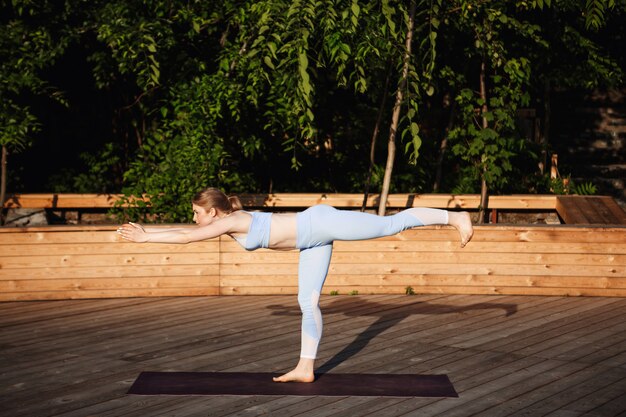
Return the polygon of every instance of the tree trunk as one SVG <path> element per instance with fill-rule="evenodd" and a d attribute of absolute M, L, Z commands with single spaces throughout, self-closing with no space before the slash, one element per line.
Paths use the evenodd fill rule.
<path fill-rule="evenodd" d="M 394 162 L 396 149 L 395 139 L 399 122 L 401 106 L 403 99 L 403 92 L 407 83 L 409 64 L 414 25 L 414 19 L 416 7 L 415 1 L 412 1 L 410 6 L 409 21 L 408 25 L 403 66 L 402 77 L 397 90 L 395 103 L 393 110 L 388 143 L 388 153 L 378 211 L 378 215 L 385 215 L 386 208 Z"/>
<path fill-rule="evenodd" d="M 2 148 L 1 158 L 0 165 L 1 163 L 0 172 L 0 225 L 4 225 L 5 221 L 4 208 L 4 204 L 6 200 L 7 176 L 8 151 L 6 145 L 3 145 Z"/>
<path fill-rule="evenodd" d="M 482 225 L 485 221 L 485 217 L 488 209 L 488 187 L 485 178 L 486 167 L 483 163 L 481 178 L 481 196 L 479 210 L 478 223 Z M 488 129 L 488 122 L 484 114 L 488 111 L 486 87 L 485 79 L 486 67 L 484 59 L 481 63 L 480 76 L 480 96 L 483 101 L 483 104 L 481 109 L 482 121 L 482 129 Z"/>
<path fill-rule="evenodd" d="M 378 136 L 386 102 L 388 92 L 388 88 L 391 75 L 391 65 L 390 63 L 386 79 L 382 100 L 378 111 L 376 123 L 374 128 L 371 140 L 370 153 L 369 168 L 364 190 L 364 194 L 361 211 L 365 211 L 371 183 L 371 179 L 374 165 L 375 165 L 375 149 Z"/>

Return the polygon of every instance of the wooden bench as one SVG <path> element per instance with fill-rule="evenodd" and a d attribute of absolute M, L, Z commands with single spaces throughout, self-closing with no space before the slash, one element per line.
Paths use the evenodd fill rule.
<path fill-rule="evenodd" d="M 363 194 L 331 193 L 275 193 L 271 194 L 244 194 L 240 195 L 242 202 L 246 208 L 255 208 L 278 209 L 301 208 L 323 203 L 342 208 L 360 208 L 363 201 Z M 64 209 L 99 208 L 104 209 L 113 208 L 123 195 L 117 194 L 15 194 L 10 196 L 4 204 L 4 208 L 23 208 Z M 393 208 L 424 207 L 473 210 L 477 209 L 480 203 L 480 196 L 473 194 L 390 194 L 386 207 Z M 519 195 L 491 196 L 489 202 L 489 207 L 495 209 L 527 210 L 532 209 L 549 209 L 554 210 L 556 202 L 556 195 L 532 195 L 522 194 Z M 368 208 L 377 208 L 381 197 L 376 194 L 370 194 L 366 204 Z"/>
<path fill-rule="evenodd" d="M 116 205 L 122 196 L 118 194 L 105 195 L 87 194 L 22 194 L 11 196 L 5 203 L 4 208 L 19 208 L 45 210 L 54 223 L 97 224 L 112 222 L 106 215 L 107 211 Z M 240 196 L 245 208 L 249 210 L 284 211 L 296 211 L 318 204 L 326 204 L 340 208 L 357 210 L 361 208 L 363 203 L 363 194 L 329 193 L 277 193 L 275 194 L 244 194 Z M 556 199 L 555 195 L 508 195 L 504 196 L 491 196 L 489 203 L 491 223 L 498 223 L 498 213 L 531 213 L 540 223 L 542 219 L 551 224 L 558 223 L 555 207 Z M 394 211 L 410 207 L 424 207 L 478 211 L 481 196 L 472 194 L 464 195 L 438 194 L 393 194 L 388 197 L 387 210 Z M 371 193 L 366 202 L 366 210 L 376 213 L 379 203 L 380 195 Z M 149 202 L 142 198 L 143 202 Z"/>
<path fill-rule="evenodd" d="M 626 225 L 626 212 L 617 204 L 613 198 L 605 196 L 558 196 L 556 199 L 556 209 L 559 215 L 563 220 L 565 224 L 598 225 Z"/>
<path fill-rule="evenodd" d="M 513 195 L 491 196 L 489 200 L 489 208 L 492 212 L 492 223 L 497 223 L 497 211 L 551 211 L 557 213 L 565 224 L 626 224 L 626 213 L 611 197 L 603 196 Z M 278 193 L 274 194 L 246 194 L 239 196 L 247 209 L 260 209 L 278 211 L 296 210 L 322 203 L 341 208 L 356 209 L 361 207 L 363 199 L 362 194 L 324 193 Z M 122 196 L 118 194 L 17 194 L 10 197 L 4 204 L 4 208 L 29 208 L 64 211 L 99 210 L 105 211 L 115 206 Z M 447 209 L 478 210 L 480 203 L 480 195 L 424 194 L 391 194 L 388 199 L 387 208 L 392 209 L 399 209 L 411 207 L 427 207 Z M 366 203 L 366 207 L 371 210 L 377 208 L 380 196 L 372 193 Z"/>
<path fill-rule="evenodd" d="M 115 217 L 107 215 L 110 209 L 117 205 L 123 195 L 117 194 L 100 195 L 96 194 L 17 194 L 11 196 L 5 203 L 4 208 L 19 208 L 36 210 L 35 214 L 48 219 L 49 224 L 109 224 L 115 222 Z M 317 204 L 327 204 L 339 208 L 357 210 L 363 206 L 363 195 L 342 193 L 277 193 L 273 194 L 244 194 L 239 196 L 247 210 L 284 211 L 298 211 Z M 506 222 L 519 222 L 521 216 L 527 223 L 539 223 L 558 224 L 559 220 L 555 209 L 556 195 L 521 195 L 492 196 L 489 201 L 490 223 Z M 387 203 L 387 209 L 391 212 L 410 207 L 425 207 L 458 210 L 478 211 L 481 196 L 473 194 L 460 195 L 444 194 L 390 194 Z M 380 199 L 379 194 L 370 194 L 366 202 L 366 211 L 377 212 Z M 30 217 L 22 217 L 19 225 L 28 225 Z M 147 198 L 141 197 L 142 202 L 149 203 Z"/>

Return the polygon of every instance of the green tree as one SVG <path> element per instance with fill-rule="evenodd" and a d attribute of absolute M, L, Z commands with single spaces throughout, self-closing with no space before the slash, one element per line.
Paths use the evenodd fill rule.
<path fill-rule="evenodd" d="M 354 95 L 365 94 L 387 70 L 389 64 L 402 68 L 406 61 L 404 46 L 406 29 L 396 29 L 409 20 L 407 10 L 400 5 L 391 5 L 386 0 L 361 6 L 356 0 L 338 2 L 288 1 L 272 0 L 225 5 L 218 14 L 223 20 L 216 67 L 206 64 L 206 73 L 197 75 L 191 82 L 181 82 L 168 88 L 169 104 L 162 107 L 160 125 L 142 147 L 141 154 L 125 178 L 135 186 L 126 191 L 133 195 L 146 190 L 158 205 L 167 195 L 188 196 L 202 184 L 210 183 L 233 190 L 245 184 L 248 190 L 254 186 L 253 179 L 244 175 L 234 175 L 237 160 L 249 160 L 260 153 L 284 152 L 289 153 L 293 170 L 302 168 L 302 157 L 317 157 L 336 144 L 330 143 L 335 132 L 325 133 L 323 115 L 333 93 L 342 90 Z M 406 78 L 416 72 L 406 64 L 404 80 L 398 91 L 418 90 L 417 82 L 408 83 Z M 402 130 L 409 133 L 416 153 L 419 146 L 416 124 L 406 123 Z M 174 161 L 185 161 L 188 174 L 182 180 L 171 174 L 178 164 Z M 407 94 L 406 103 L 415 108 L 418 102 L 413 94 Z M 392 132 L 400 129 L 397 115 Z M 180 205 L 179 215 L 189 209 Z M 163 201 L 170 206 L 172 201 Z"/>
<path fill-rule="evenodd" d="M 526 56 L 517 55 L 518 49 L 514 49 L 511 41 L 507 41 L 507 35 L 520 37 L 525 41 L 537 43 L 541 42 L 537 35 L 539 28 L 535 25 L 516 19 L 509 8 L 509 1 L 473 5 L 469 3 L 464 4 L 455 23 L 463 33 L 471 34 L 472 43 L 467 45 L 464 52 L 474 66 L 475 81 L 468 80 L 475 88 L 462 88 L 456 98 L 460 110 L 461 122 L 457 127 L 451 130 L 449 137 L 454 144 L 452 149 L 455 155 L 470 163 L 474 178 L 480 179 L 481 197 L 479 222 L 483 221 L 488 202 L 489 188 L 496 189 L 508 181 L 507 173 L 512 170 L 512 158 L 525 147 L 525 139 L 516 134 L 515 123 L 516 112 L 522 106 L 528 105 L 530 97 L 527 90 L 530 79 L 530 62 Z"/>
<path fill-rule="evenodd" d="M 585 87 L 598 86 L 597 80 L 607 80 L 620 73 L 619 67 L 604 54 L 596 44 L 581 34 L 585 27 L 597 27 L 597 18 L 591 23 L 583 14 L 574 15 L 572 11 L 581 9 L 581 2 L 560 2 L 551 6 L 550 1 L 520 3 L 501 1 L 487 3 L 464 1 L 448 4 L 446 23 L 449 42 L 443 41 L 437 56 L 448 56 L 455 51 L 468 59 L 464 62 L 454 61 L 443 62 L 444 67 L 438 72 L 441 81 L 455 97 L 456 106 L 449 133 L 445 139 L 451 142 L 453 154 L 469 164 L 459 171 L 466 176 L 458 182 L 456 192 L 476 192 L 479 183 L 481 193 L 481 222 L 487 209 L 489 192 L 505 191 L 513 178 L 519 181 L 519 171 L 515 172 L 514 161 L 523 157 L 535 159 L 534 145 L 520 135 L 516 128 L 516 111 L 529 105 L 535 93 L 534 102 L 545 103 L 542 89 L 537 89 L 538 81 L 557 78 L 564 86 L 574 77 L 578 86 L 595 79 Z M 574 32 L 578 35 L 575 40 L 566 34 Z M 587 2 L 587 7 L 593 8 L 592 2 Z"/>
<path fill-rule="evenodd" d="M 30 2 L 15 1 L 11 3 L 3 1 L 0 6 L 2 14 L 0 29 L 0 145 L 2 149 L 1 159 L 0 202 L 4 203 L 6 199 L 7 185 L 9 181 L 8 158 L 10 153 L 22 151 L 32 144 L 33 134 L 41 128 L 38 118 L 32 113 L 26 95 L 43 95 L 51 98 L 58 102 L 64 103 L 63 95 L 42 77 L 41 72 L 52 64 L 63 52 L 68 42 L 68 34 L 60 30 L 54 30 L 54 25 L 61 17 L 62 11 L 57 9 L 52 3 L 44 2 L 33 6 Z"/>
<path fill-rule="evenodd" d="M 358 189 L 369 169 L 375 188 L 385 184 L 384 193 L 400 190 L 424 191 L 435 162 L 421 156 L 435 151 L 444 129 L 453 152 L 446 153 L 454 166 L 444 188 L 474 193 L 482 183 L 486 207 L 487 193 L 510 190 L 517 158 L 533 158 L 533 148 L 515 132 L 515 110 L 530 103 L 543 103 L 543 84 L 589 87 L 621 82 L 623 61 L 610 58 L 603 27 L 618 28 L 625 5 L 608 1 L 469 1 L 414 0 L 409 2 L 341 0 L 281 0 L 197 2 L 135 0 L 40 2 L 15 1 L 3 3 L 1 45 L 2 140 L 8 150 L 25 149 L 40 124 L 30 106 L 32 94 L 61 97 L 46 77 L 46 70 L 71 48 L 87 58 L 98 93 L 111 102 L 111 138 L 98 153 L 99 160 L 87 158 L 91 170 L 73 181 L 72 187 L 106 186 L 94 178 L 113 167 L 115 171 L 124 171 L 124 190 L 128 200 L 144 193 L 151 197 L 152 209 L 128 214 L 167 213 L 161 221 L 182 221 L 190 219 L 189 198 L 199 188 L 209 184 L 234 192 L 272 191 L 275 183 L 282 191 Z M 447 114 L 441 103 L 449 96 L 456 110 Z M 378 132 L 389 130 L 388 141 L 377 141 Z M 376 164 L 376 156 L 386 155 L 388 164 Z M 395 147 L 405 151 L 396 157 Z"/>

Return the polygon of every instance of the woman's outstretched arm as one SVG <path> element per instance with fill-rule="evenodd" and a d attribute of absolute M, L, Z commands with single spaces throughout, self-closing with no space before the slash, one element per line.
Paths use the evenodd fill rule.
<path fill-rule="evenodd" d="M 170 229 L 161 229 L 154 227 L 147 228 L 135 223 L 128 223 L 121 226 L 117 231 L 123 239 L 133 242 L 140 243 L 148 242 L 163 243 L 187 243 L 214 238 L 233 231 L 233 219 L 227 217 L 216 221 L 208 225 L 202 226 L 192 226 L 184 228 Z"/>

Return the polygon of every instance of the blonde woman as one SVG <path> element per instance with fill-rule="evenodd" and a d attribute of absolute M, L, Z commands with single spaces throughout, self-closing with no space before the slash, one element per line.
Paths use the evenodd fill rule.
<path fill-rule="evenodd" d="M 192 228 L 167 229 L 144 227 L 134 223 L 123 224 L 118 231 L 122 238 L 134 242 L 188 243 L 217 237 L 226 234 L 233 238 L 245 249 L 250 251 L 260 248 L 283 250 L 299 249 L 298 300 L 302 313 L 301 344 L 300 360 L 294 370 L 273 379 L 277 382 L 314 382 L 314 364 L 323 329 L 319 300 L 323 285 L 327 275 L 331 258 L 333 240 L 364 240 L 393 235 L 409 228 L 436 224 L 453 226 L 459 231 L 461 248 L 465 246 L 473 236 L 473 227 L 468 213 L 426 208 L 410 208 L 389 216 L 380 216 L 373 214 L 335 209 L 327 205 L 317 205 L 297 213 L 248 212 L 243 210 L 239 198 L 227 195 L 215 188 L 208 188 L 195 195 L 192 201 L 193 219 L 198 227 Z"/>

